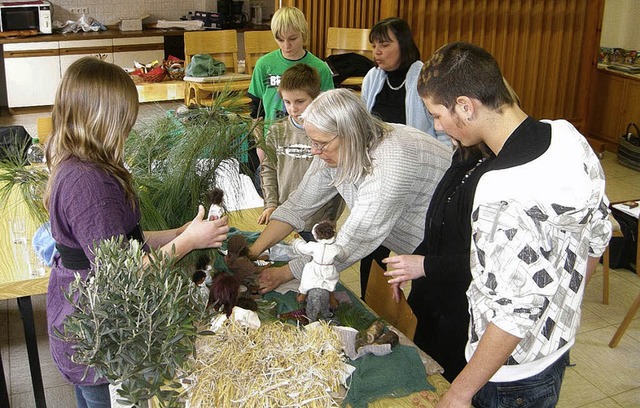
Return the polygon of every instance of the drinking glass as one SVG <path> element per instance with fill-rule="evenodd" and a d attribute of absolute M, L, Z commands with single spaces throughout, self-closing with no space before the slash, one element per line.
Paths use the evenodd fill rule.
<path fill-rule="evenodd" d="M 13 254 L 16 267 L 21 271 L 26 271 L 30 276 L 34 277 L 43 276 L 45 272 L 44 262 L 39 257 L 31 244 L 27 231 L 27 223 L 25 218 L 19 217 L 10 220 L 10 234 Z"/>

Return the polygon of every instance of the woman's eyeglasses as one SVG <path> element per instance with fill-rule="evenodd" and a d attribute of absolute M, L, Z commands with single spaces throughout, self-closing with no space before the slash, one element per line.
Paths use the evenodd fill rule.
<path fill-rule="evenodd" d="M 338 137 L 338 135 L 335 135 L 332 139 L 324 143 L 320 143 L 313 141 L 309 139 L 312 150 L 316 150 L 322 153 L 324 149 Z"/>

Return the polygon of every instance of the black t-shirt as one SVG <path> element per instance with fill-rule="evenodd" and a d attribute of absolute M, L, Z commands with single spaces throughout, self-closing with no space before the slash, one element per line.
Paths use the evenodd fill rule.
<path fill-rule="evenodd" d="M 372 108 L 372 113 L 387 122 L 395 123 L 406 124 L 406 112 L 405 108 L 406 88 L 406 84 L 405 80 L 409 67 L 404 68 L 400 68 L 394 71 L 387 72 L 387 78 L 380 92 L 377 96 L 373 107 Z M 395 90 L 390 87 L 389 84 L 394 88 L 400 88 Z"/>

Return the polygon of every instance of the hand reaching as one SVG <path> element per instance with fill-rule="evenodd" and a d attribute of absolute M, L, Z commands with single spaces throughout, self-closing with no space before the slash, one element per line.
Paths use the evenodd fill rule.
<path fill-rule="evenodd" d="M 284 266 L 280 267 L 270 267 L 266 268 L 260 273 L 259 280 L 259 290 L 261 294 L 266 293 L 275 289 L 282 284 L 287 282 L 293 279 L 293 276 L 288 266 Z"/>
<path fill-rule="evenodd" d="M 205 208 L 200 204 L 197 216 L 188 225 L 181 235 L 189 242 L 191 249 L 215 248 L 220 247 L 226 238 L 229 230 L 228 221 L 228 217 L 223 217 L 217 220 L 209 221 L 205 219 Z"/>
<path fill-rule="evenodd" d="M 386 258 L 382 260 L 389 268 L 383 275 L 393 278 L 388 280 L 388 283 L 392 284 L 393 292 L 393 297 L 396 302 L 399 302 L 401 289 L 407 281 L 419 278 L 425 276 L 424 267 L 424 256 L 418 255 L 400 255 Z"/>
<path fill-rule="evenodd" d="M 258 220 L 258 224 L 263 225 L 264 225 L 268 224 L 272 213 L 274 212 L 276 208 L 275 207 L 271 207 L 269 208 L 265 208 L 261 215 L 259 216 Z"/>

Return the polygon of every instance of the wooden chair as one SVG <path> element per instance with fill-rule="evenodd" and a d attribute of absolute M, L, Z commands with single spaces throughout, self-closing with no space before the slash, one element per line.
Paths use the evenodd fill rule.
<path fill-rule="evenodd" d="M 392 325 L 405 335 L 411 340 L 413 340 L 417 324 L 417 318 L 413 313 L 403 294 L 401 294 L 401 298 L 399 303 L 395 302 L 392 297 L 392 290 L 391 285 L 387 283 L 388 278 L 383 275 L 384 271 L 376 262 L 372 262 L 370 274 L 365 295 L 365 301 L 372 310 L 387 322 Z"/>
<path fill-rule="evenodd" d="M 609 343 L 609 347 L 615 348 L 618 344 L 628 327 L 640 308 L 640 292 L 627 312 L 621 323 L 617 329 Z M 603 255 L 603 303 L 608 305 L 609 301 L 609 247 L 608 245 Z M 612 223 L 612 237 L 623 237 L 620 225 L 611 214 L 609 219 Z M 637 248 L 636 269 L 637 273 L 640 274 L 640 269 L 638 266 L 640 262 L 640 241 Z M 638 233 L 640 233 L 640 224 L 638 227 Z"/>
<path fill-rule="evenodd" d="M 370 29 L 345 28 L 335 27 L 329 27 L 327 31 L 325 58 L 330 55 L 334 55 L 352 52 L 363 55 L 370 59 L 373 59 L 373 51 L 369 39 Z M 340 85 L 346 87 L 361 86 L 364 77 L 351 77 L 344 80 Z"/>
<path fill-rule="evenodd" d="M 36 128 L 40 144 L 44 145 L 48 139 L 51 134 L 53 129 L 52 120 L 51 116 L 47 116 L 45 117 L 41 117 L 37 118 L 37 122 Z"/>
<path fill-rule="evenodd" d="M 640 308 L 640 292 L 626 314 L 617 330 L 609 343 L 609 347 L 614 348 L 616 347 L 633 319 Z"/>
<path fill-rule="evenodd" d="M 245 56 L 245 65 L 247 74 L 251 75 L 258 59 L 262 56 L 274 50 L 278 49 L 278 45 L 270 30 L 263 30 L 261 31 L 245 31 L 244 34 Z"/>
<path fill-rule="evenodd" d="M 193 55 L 198 54 L 210 54 L 215 60 L 223 62 L 226 66 L 225 74 L 220 76 L 206 77 L 185 77 L 185 105 L 190 106 L 194 104 L 199 106 L 210 105 L 216 94 L 232 91 L 248 91 L 251 75 L 237 73 L 238 61 L 238 55 L 237 34 L 236 30 L 222 30 L 220 31 L 188 31 L 184 33 L 185 55 L 185 67 L 189 64 Z"/>

